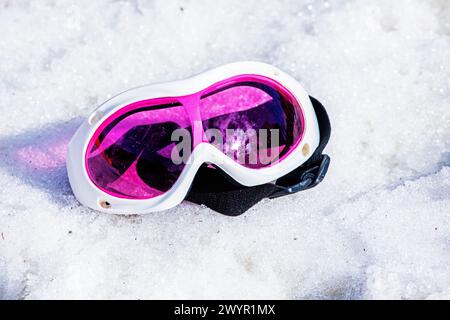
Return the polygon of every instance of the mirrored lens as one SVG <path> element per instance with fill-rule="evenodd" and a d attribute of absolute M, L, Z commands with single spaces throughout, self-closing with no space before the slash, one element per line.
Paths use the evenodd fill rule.
<path fill-rule="evenodd" d="M 184 163 L 175 164 L 170 157 L 174 144 L 171 140 L 172 133 L 177 129 L 184 128 L 190 131 L 189 118 L 180 103 L 169 103 L 162 105 L 139 107 L 111 117 L 97 130 L 88 146 L 88 151 L 86 160 L 87 170 L 92 181 L 101 189 L 110 194 L 118 197 L 146 199 L 160 195 L 170 189 L 174 184 L 184 168 Z"/>

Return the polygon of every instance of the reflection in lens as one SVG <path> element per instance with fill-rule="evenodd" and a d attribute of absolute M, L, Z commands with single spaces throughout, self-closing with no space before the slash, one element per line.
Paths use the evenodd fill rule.
<path fill-rule="evenodd" d="M 233 84 L 212 92 L 203 96 L 200 102 L 200 108 L 203 121 L 203 125 L 205 132 L 209 129 L 219 130 L 223 138 L 222 144 L 209 140 L 228 156 L 237 162 L 251 168 L 258 168 L 266 166 L 280 159 L 290 151 L 300 139 L 303 128 L 300 108 L 295 99 L 291 98 L 270 86 L 259 82 L 243 82 Z"/>
<path fill-rule="evenodd" d="M 115 117 L 104 125 L 100 132 L 94 136 L 88 148 L 87 161 L 87 170 L 92 181 L 101 189 L 115 196 L 143 199 L 155 197 L 169 190 L 175 183 L 184 167 L 184 163 L 174 164 L 166 150 L 172 145 L 171 136 L 173 131 L 182 128 L 190 130 L 188 117 L 180 104 L 173 103 L 166 105 L 138 108 Z"/>

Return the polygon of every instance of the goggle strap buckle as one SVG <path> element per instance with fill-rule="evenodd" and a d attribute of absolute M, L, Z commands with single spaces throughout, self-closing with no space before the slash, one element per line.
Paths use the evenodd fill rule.
<path fill-rule="evenodd" d="M 324 178 L 328 170 L 330 162 L 330 157 L 324 154 L 320 156 L 319 160 L 314 162 L 310 164 L 303 170 L 298 173 L 295 170 L 283 178 L 287 177 L 291 179 L 293 174 L 297 174 L 299 179 L 295 182 L 287 185 L 281 184 L 276 184 L 280 179 L 274 184 L 277 190 L 269 196 L 270 200 L 276 198 L 312 188 L 319 184 Z"/>

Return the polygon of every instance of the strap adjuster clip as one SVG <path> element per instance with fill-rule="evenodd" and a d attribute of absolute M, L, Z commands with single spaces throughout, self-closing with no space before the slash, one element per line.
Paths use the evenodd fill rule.
<path fill-rule="evenodd" d="M 287 186 L 275 184 L 275 185 L 279 190 L 275 192 L 268 197 L 272 199 L 312 188 L 319 184 L 324 178 L 328 170 L 330 159 L 329 155 L 321 155 L 321 160 L 315 163 L 311 166 L 306 168 L 301 174 L 299 182 Z"/>

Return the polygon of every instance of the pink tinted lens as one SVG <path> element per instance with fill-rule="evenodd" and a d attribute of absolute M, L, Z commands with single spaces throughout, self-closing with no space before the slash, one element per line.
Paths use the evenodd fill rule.
<path fill-rule="evenodd" d="M 243 165 L 250 168 L 261 168 L 281 159 L 295 148 L 301 137 L 303 130 L 303 116 L 298 101 L 283 88 L 275 83 L 267 83 L 249 80 L 226 85 L 202 96 L 200 103 L 200 109 L 203 121 L 204 130 L 213 134 L 207 134 L 210 141 L 228 156 Z M 221 141 L 217 141 L 218 137 L 222 137 Z"/>
<path fill-rule="evenodd" d="M 98 129 L 89 143 L 86 159 L 87 170 L 91 179 L 100 189 L 114 196 L 125 198 L 148 199 L 159 195 L 170 189 L 174 184 L 184 168 L 184 164 L 175 164 L 172 160 L 170 154 L 167 150 L 171 150 L 173 145 L 171 137 L 174 130 L 182 128 L 190 130 L 189 118 L 181 104 L 174 102 L 148 106 L 144 101 L 126 107 L 106 120 Z"/>

